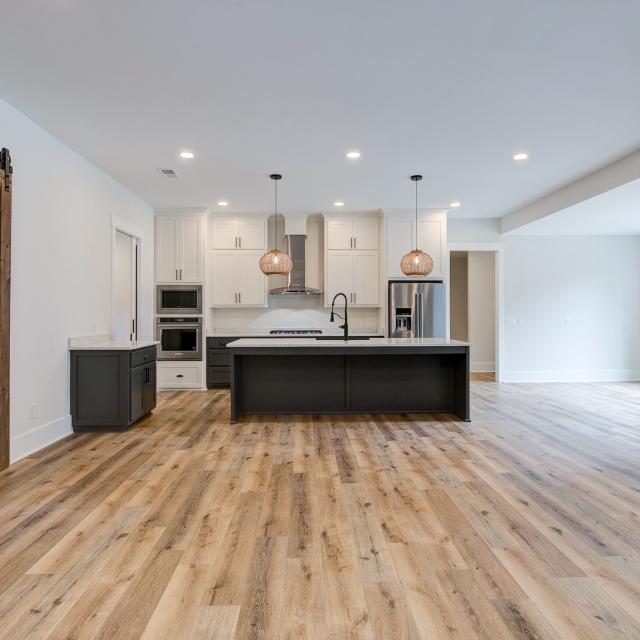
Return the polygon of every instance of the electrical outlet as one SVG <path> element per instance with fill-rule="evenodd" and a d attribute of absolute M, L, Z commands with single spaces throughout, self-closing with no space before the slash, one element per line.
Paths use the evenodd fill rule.
<path fill-rule="evenodd" d="M 35 419 L 36 415 L 36 404 L 31 404 L 29 407 L 29 419 L 31 420 Z"/>

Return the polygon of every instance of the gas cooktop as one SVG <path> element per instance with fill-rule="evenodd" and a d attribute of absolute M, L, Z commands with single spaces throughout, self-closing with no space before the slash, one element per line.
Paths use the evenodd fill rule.
<path fill-rule="evenodd" d="M 322 335 L 322 330 L 318 329 L 274 329 L 269 331 L 270 335 L 293 336 L 305 336 Z"/>

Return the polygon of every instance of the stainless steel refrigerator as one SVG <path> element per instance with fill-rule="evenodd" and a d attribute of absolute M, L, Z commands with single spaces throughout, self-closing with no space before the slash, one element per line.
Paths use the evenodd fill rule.
<path fill-rule="evenodd" d="M 445 319 L 445 284 L 441 281 L 389 281 L 388 300 L 388 336 L 393 337 L 433 337 L 444 338 L 446 334 Z"/>

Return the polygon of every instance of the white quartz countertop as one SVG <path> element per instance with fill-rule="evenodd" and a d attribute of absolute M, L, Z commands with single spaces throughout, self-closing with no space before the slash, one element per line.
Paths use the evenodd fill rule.
<path fill-rule="evenodd" d="M 69 350 L 117 350 L 121 351 L 130 350 L 134 350 L 160 344 L 159 341 L 144 340 L 138 341 L 128 341 L 106 340 L 98 338 L 93 340 L 84 338 L 69 339 Z"/>
<path fill-rule="evenodd" d="M 438 338 L 372 338 L 368 340 L 353 340 L 345 341 L 337 337 L 331 340 L 317 340 L 313 338 L 273 338 L 267 341 L 253 338 L 244 338 L 228 343 L 228 347 L 235 348 L 266 348 L 283 347 L 287 348 L 306 347 L 334 348 L 339 347 L 359 348 L 366 347 L 405 347 L 428 346 L 469 346 L 468 342 Z"/>

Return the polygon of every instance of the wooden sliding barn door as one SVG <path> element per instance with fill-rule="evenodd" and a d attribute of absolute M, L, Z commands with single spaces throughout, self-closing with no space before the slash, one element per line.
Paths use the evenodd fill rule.
<path fill-rule="evenodd" d="M 10 293 L 11 271 L 11 213 L 12 191 L 12 170 L 10 154 L 8 150 L 4 148 L 0 152 L 0 470 L 6 468 L 9 464 L 9 418 L 10 358 Z"/>

